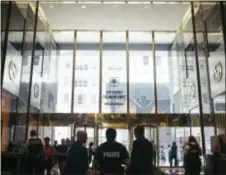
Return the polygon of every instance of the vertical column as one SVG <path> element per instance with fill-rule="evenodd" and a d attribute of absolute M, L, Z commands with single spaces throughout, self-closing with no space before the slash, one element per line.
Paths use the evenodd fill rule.
<path fill-rule="evenodd" d="M 95 117 L 95 131 L 94 129 L 95 137 L 94 135 L 95 146 L 97 147 L 99 143 L 99 128 L 98 117 L 102 117 L 101 113 L 102 109 L 102 77 L 103 61 L 103 31 L 100 31 L 100 35 L 99 48 L 99 57 L 100 55 L 99 62 L 99 70 L 100 68 L 99 75 L 99 114 L 96 114 Z"/>
<path fill-rule="evenodd" d="M 131 153 L 133 145 L 134 133 L 133 128 L 130 124 L 128 128 L 129 136 L 129 152 Z"/>
<path fill-rule="evenodd" d="M 127 81 L 126 86 L 127 84 L 127 119 L 129 119 L 130 109 L 130 98 L 129 94 L 130 96 L 129 90 L 130 92 L 129 84 L 130 80 L 129 82 L 129 76 L 130 78 L 129 73 L 129 33 L 130 32 L 126 31 L 126 71 Z"/>
<path fill-rule="evenodd" d="M 156 137 L 157 141 L 156 139 L 157 149 L 156 147 L 157 151 L 156 149 L 157 152 L 157 156 L 156 154 L 157 160 L 157 167 L 159 167 L 159 156 L 160 158 L 159 153 L 159 129 L 157 126 L 156 131 Z"/>
<path fill-rule="evenodd" d="M 75 140 L 76 134 L 76 123 L 74 123 L 73 132 L 72 130 L 74 138 Z"/>
<path fill-rule="evenodd" d="M 153 67 L 154 83 L 154 96 L 155 100 L 154 98 L 155 102 L 155 115 L 157 114 L 158 110 L 157 95 L 157 91 L 156 76 L 157 78 L 156 73 L 156 62 L 155 47 L 155 34 L 153 30 L 152 32 L 152 51 Z"/>
<path fill-rule="evenodd" d="M 173 76 L 173 67 L 172 54 L 173 56 L 172 51 L 172 46 L 168 48 L 168 60 L 169 58 L 168 62 L 168 66 L 170 71 L 172 71 L 171 74 L 170 72 L 168 76 L 170 81 L 171 79 L 172 81 L 170 85 L 170 100 L 171 98 L 170 103 L 170 110 L 173 114 L 174 112 L 174 106 L 173 108 L 174 100 L 174 96 L 172 92 L 173 92 L 173 87 L 174 83 Z"/>
<path fill-rule="evenodd" d="M 12 5 L 12 1 L 9 1 L 8 10 L 7 18 L 6 22 L 6 26 L 5 35 L 3 47 L 1 58 L 1 90 L 2 88 L 4 76 L 4 73 L 5 63 L 7 51 L 8 37 L 9 33 L 10 21 L 11 15 Z"/>
<path fill-rule="evenodd" d="M 74 126 L 76 125 L 72 124 L 70 125 L 71 129 L 71 138 L 75 137 L 74 136 L 74 131 L 73 133 L 74 129 Z"/>
<path fill-rule="evenodd" d="M 100 69 L 99 74 L 99 114 L 101 114 L 102 108 L 102 68 L 103 64 L 102 66 L 103 62 L 103 31 L 100 31 L 100 38 L 99 49 L 100 55 L 99 66 L 100 64 L 99 69 Z"/>
<path fill-rule="evenodd" d="M 74 34 L 73 47 L 74 45 L 73 50 L 73 54 L 72 69 L 72 90 L 71 105 L 71 114 L 75 113 L 74 112 L 74 89 L 75 73 L 76 59 L 76 55 L 77 39 L 77 31 L 74 31 Z"/>
<path fill-rule="evenodd" d="M 202 147 L 203 155 L 205 155 L 205 137 L 204 128 L 203 117 L 203 113 L 202 96 L 201 88 L 200 73 L 199 64 L 198 53 L 196 32 L 196 28 L 195 24 L 196 24 L 195 20 L 194 7 L 194 2 L 191 2 L 192 23 L 193 31 L 194 42 L 195 54 L 196 67 L 197 77 L 197 84 L 198 90 L 199 104 L 200 120 L 201 131 Z"/>
<path fill-rule="evenodd" d="M 74 31 L 73 46 L 73 53 L 72 68 L 72 85 L 71 89 L 72 87 L 71 91 L 72 89 L 71 102 L 71 114 L 75 113 L 74 112 L 74 88 L 75 90 L 74 86 L 75 78 L 75 74 L 76 58 L 77 42 L 77 31 Z M 73 123 L 73 128 L 71 136 L 72 134 L 75 139 L 76 134 L 76 122 Z"/>
<path fill-rule="evenodd" d="M 223 2 L 220 2 L 221 19 L 222 23 L 222 27 L 223 35 L 224 44 L 225 60 L 226 60 L 226 15 L 225 17 L 226 11 L 226 7 L 225 9 L 226 3 L 222 1 Z M 225 135 L 226 133 L 226 117 L 224 117 Z M 226 100 L 226 94 L 225 96 L 225 102 Z M 225 62 L 225 68 L 226 66 L 226 61 Z M 226 87 L 226 82 L 225 84 L 225 89 Z M 226 138 L 226 135 L 225 136 Z"/>
<path fill-rule="evenodd" d="M 27 108 L 27 113 L 26 117 L 27 117 L 25 133 L 25 141 L 26 141 L 28 137 L 28 133 L 30 118 L 30 109 L 31 95 L 31 91 L 33 79 L 34 60 L 35 53 L 36 41 L 37 29 L 38 17 L 39 5 L 39 1 L 36 1 L 35 18 L 34 28 L 34 32 L 32 44 L 31 62 L 30 70 L 29 85 L 28 98 L 27 105 L 28 103 Z"/>
<path fill-rule="evenodd" d="M 55 138 L 55 131 L 53 126 L 51 126 L 51 144 L 54 144 Z"/>
<path fill-rule="evenodd" d="M 99 134 L 98 132 L 100 131 L 98 131 L 99 129 L 98 116 L 98 114 L 95 114 L 95 121 L 94 134 L 94 146 L 97 147 L 98 145 L 99 140 L 98 142 Z"/>
<path fill-rule="evenodd" d="M 204 29 L 203 35 L 204 41 L 204 45 L 205 49 L 204 47 L 205 58 L 206 68 L 206 72 L 208 88 L 208 93 L 210 109 L 211 118 L 213 125 L 214 129 L 214 133 L 216 136 L 217 132 L 216 125 L 214 114 L 214 105 L 212 96 L 211 85 L 209 69 L 209 60 L 208 62 L 209 56 L 209 48 L 208 37 L 207 24 L 206 20 L 203 21 Z M 204 15 L 203 18 L 204 20 Z M 203 16 L 203 13 L 202 14 Z"/>

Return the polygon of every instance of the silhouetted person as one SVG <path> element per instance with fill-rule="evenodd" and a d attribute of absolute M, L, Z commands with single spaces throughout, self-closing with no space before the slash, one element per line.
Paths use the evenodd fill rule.
<path fill-rule="evenodd" d="M 171 160 L 171 145 L 168 145 L 168 160 L 170 165 L 172 163 L 170 162 Z"/>
<path fill-rule="evenodd" d="M 68 153 L 67 161 L 65 169 L 65 174 L 68 175 L 83 175 L 87 173 L 89 167 L 88 162 L 88 155 L 86 147 L 83 145 L 86 143 L 87 139 L 87 133 L 84 131 L 78 131 L 77 134 L 77 141 L 73 143 Z"/>
<path fill-rule="evenodd" d="M 157 164 L 156 163 L 157 159 L 156 161 L 157 155 L 157 147 L 154 142 L 153 140 L 151 141 L 153 148 L 153 164 L 156 168 Z"/>
<path fill-rule="evenodd" d="M 43 167 L 44 159 L 44 149 L 43 144 L 40 138 L 38 138 L 37 132 L 34 130 L 33 129 L 30 133 L 30 137 L 31 137 L 28 141 L 26 147 L 27 145 L 28 157 L 28 174 L 35 174 L 39 175 L 44 173 L 44 165 Z"/>
<path fill-rule="evenodd" d="M 125 147 L 124 145 L 115 141 L 116 137 L 117 134 L 115 129 L 111 128 L 108 128 L 106 131 L 106 135 L 107 141 L 99 146 L 96 150 L 94 158 L 94 164 L 98 166 L 99 166 L 100 175 L 105 175 L 109 174 L 116 175 L 120 175 L 124 174 L 124 170 L 125 171 L 122 165 L 123 164 L 127 166 L 129 165 L 129 157 L 128 152 Z"/>
<path fill-rule="evenodd" d="M 188 175 L 200 175 L 201 167 L 201 161 L 200 157 L 201 153 L 201 149 L 194 136 L 190 136 L 188 140 L 188 142 L 185 147 L 185 154 L 184 161 L 185 174 Z"/>
<path fill-rule="evenodd" d="M 174 166 L 177 166 L 178 164 L 177 151 L 177 147 L 176 142 L 173 142 L 170 152 L 170 167 L 172 167 L 173 163 L 173 159 L 174 161 Z"/>
<path fill-rule="evenodd" d="M 164 146 L 161 146 L 160 149 L 160 156 L 161 164 L 164 165 L 165 165 L 166 161 L 165 151 Z"/>
<path fill-rule="evenodd" d="M 94 145 L 92 141 L 91 143 L 90 141 L 88 150 L 89 152 L 89 165 L 92 161 L 92 159 L 95 153 L 93 149 L 93 145 Z"/>
<path fill-rule="evenodd" d="M 151 142 L 147 140 L 144 136 L 144 127 L 142 126 L 137 126 L 135 129 L 134 133 L 135 133 L 136 140 L 134 141 L 131 156 L 131 164 L 130 173 L 133 174 L 138 174 L 142 175 L 147 174 L 153 174 L 153 146 Z"/>
<path fill-rule="evenodd" d="M 50 145 L 50 139 L 49 137 L 45 137 L 44 140 L 45 143 L 44 148 L 45 157 L 44 164 L 44 169 L 47 170 L 47 175 L 51 175 L 51 170 L 54 164 L 54 158 L 55 152 L 54 147 Z"/>
<path fill-rule="evenodd" d="M 66 144 L 68 147 L 71 146 L 71 141 L 68 137 L 66 140 Z"/>
<path fill-rule="evenodd" d="M 56 151 L 58 147 L 58 143 L 56 139 L 54 142 L 53 148 L 54 147 Z"/>
<path fill-rule="evenodd" d="M 58 155 L 58 162 L 61 175 L 63 175 L 64 170 L 67 158 L 67 153 L 68 145 L 67 147 L 65 139 L 62 139 L 61 141 L 61 145 L 59 145 L 57 149 Z"/>

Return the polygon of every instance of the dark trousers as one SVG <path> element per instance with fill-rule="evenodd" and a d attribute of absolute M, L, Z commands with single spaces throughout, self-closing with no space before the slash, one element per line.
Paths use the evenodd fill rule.
<path fill-rule="evenodd" d="M 28 174 L 31 175 L 43 175 L 44 173 L 44 168 L 43 163 L 44 163 L 43 159 L 39 158 L 39 159 L 34 158 L 30 158 L 28 164 Z"/>
<path fill-rule="evenodd" d="M 171 156 L 170 159 L 170 167 L 172 167 L 173 165 L 173 159 L 174 161 L 174 166 L 179 166 L 178 165 L 178 163 L 177 156 Z"/>
<path fill-rule="evenodd" d="M 47 175 L 51 175 L 51 170 L 53 166 L 53 158 L 49 158 L 46 160 L 44 160 L 44 170 L 46 170 L 47 171 Z"/>

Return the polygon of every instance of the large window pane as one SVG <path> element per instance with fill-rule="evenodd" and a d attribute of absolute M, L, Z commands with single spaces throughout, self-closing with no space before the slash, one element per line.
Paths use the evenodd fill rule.
<path fill-rule="evenodd" d="M 102 113 L 126 113 L 127 111 L 127 102 L 126 75 L 126 33 L 124 32 L 104 32 L 103 35 L 103 53 L 102 84 Z"/>
<path fill-rule="evenodd" d="M 75 68 L 74 91 L 74 112 L 77 113 L 98 113 L 99 111 L 99 69 L 100 61 L 99 63 L 100 56 L 99 47 L 100 33 L 98 32 L 77 32 L 77 42 L 76 59 Z"/>
<path fill-rule="evenodd" d="M 139 32 L 130 32 L 129 35 L 129 57 L 129 71 L 130 94 L 130 113 L 154 113 L 155 104 L 154 91 L 154 83 L 153 78 L 154 80 L 153 71 L 153 63 L 151 47 L 152 40 L 152 36 L 151 32 L 147 33 Z"/>
<path fill-rule="evenodd" d="M 209 44 L 207 49 L 209 50 L 209 58 L 208 56 L 209 69 L 210 83 L 211 95 L 213 102 L 213 107 L 215 115 L 216 129 L 217 134 L 225 134 L 226 120 L 226 84 L 225 79 L 226 81 L 225 73 L 226 75 L 225 69 L 226 71 L 225 64 L 225 53 L 224 46 L 226 41 L 224 41 L 223 36 L 223 30 L 221 14 L 220 8 L 220 4 L 216 3 L 212 9 L 211 12 L 212 12 L 208 17 L 206 22 L 207 24 L 207 29 L 208 33 L 207 33 Z M 226 6 L 224 2 L 224 14 L 222 15 L 226 16 Z"/>
<path fill-rule="evenodd" d="M 72 95 L 71 97 L 72 89 L 72 69 L 73 53 L 74 31 L 63 31 L 59 32 L 54 32 L 53 35 L 55 40 L 59 47 L 59 53 L 55 56 L 51 57 L 50 71 L 49 75 L 50 77 L 52 76 L 56 77 L 53 82 L 50 88 L 50 89 L 55 90 L 57 90 L 56 110 L 54 111 L 61 113 L 70 113 L 71 111 L 71 101 Z"/>
<path fill-rule="evenodd" d="M 17 6 L 16 3 L 12 2 L 12 7 L 10 23 L 7 53 L 5 68 L 3 87 L 5 89 L 9 92 L 12 99 L 10 106 L 12 112 L 18 112 L 18 115 L 12 115 L 12 120 L 10 120 L 11 124 L 9 125 L 11 130 L 7 133 L 12 136 L 8 139 L 19 140 L 24 141 L 26 133 L 25 132 L 25 128 L 27 120 L 28 101 L 29 83 L 31 63 L 28 59 L 31 58 L 32 45 L 33 41 L 34 33 L 34 18 L 35 16 L 30 6 L 26 3 L 20 6 Z M 25 28 L 24 27 L 25 17 L 27 21 Z M 27 31 L 25 36 L 23 38 L 24 30 Z M 35 108 L 31 109 L 30 107 L 31 111 L 35 111 Z"/>
<path fill-rule="evenodd" d="M 177 34 L 173 32 L 171 33 L 155 32 L 155 43 L 156 49 L 155 53 L 156 65 L 156 74 L 157 94 L 157 112 L 160 113 L 172 113 L 173 111 L 173 98 L 172 100 L 173 95 L 174 81 L 176 82 L 179 77 L 173 77 L 172 64 L 172 60 L 170 55 L 169 54 L 169 50 Z"/>

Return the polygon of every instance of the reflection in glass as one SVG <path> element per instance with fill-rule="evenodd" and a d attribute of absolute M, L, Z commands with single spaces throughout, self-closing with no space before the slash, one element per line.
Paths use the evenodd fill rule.
<path fill-rule="evenodd" d="M 74 112 L 77 113 L 98 113 L 99 111 L 99 68 L 100 70 L 99 63 L 100 55 L 99 48 L 99 44 L 100 36 L 99 32 L 77 32 L 77 44 L 75 69 L 74 98 Z"/>
<path fill-rule="evenodd" d="M 158 107 L 157 112 L 160 113 L 173 113 L 173 106 L 174 102 L 173 97 L 175 92 L 177 93 L 176 89 L 174 89 L 174 83 L 176 84 L 173 77 L 173 71 L 172 58 L 169 54 L 169 50 L 168 50 L 173 42 L 176 36 L 176 33 L 168 33 L 156 32 L 155 35 L 155 41 L 156 49 L 155 53 L 156 65 L 156 74 L 157 94 L 157 104 L 158 102 L 157 109 Z"/>
<path fill-rule="evenodd" d="M 155 102 L 154 97 L 154 91 L 153 70 L 153 63 L 151 47 L 152 37 L 150 32 L 148 33 L 134 32 L 130 32 L 129 35 L 129 67 L 130 93 L 130 113 L 154 113 Z"/>
<path fill-rule="evenodd" d="M 183 165 L 184 157 L 184 147 L 190 135 L 190 128 L 188 127 L 159 127 L 158 130 L 159 138 L 158 142 L 159 140 L 159 165 L 162 166 L 168 166 L 170 165 L 170 161 L 169 154 L 170 153 L 173 142 L 176 142 L 177 148 L 177 156 L 178 166 L 182 166 Z"/>
<path fill-rule="evenodd" d="M 71 107 L 72 79 L 72 69 L 73 51 L 74 33 L 73 31 L 69 31 L 67 32 L 54 32 L 53 35 L 55 40 L 59 47 L 59 49 L 58 53 L 54 53 L 54 51 L 51 57 L 51 62 L 49 70 L 49 77 L 54 77 L 54 78 L 51 83 L 51 79 L 50 81 L 50 88 L 54 94 L 57 93 L 57 96 L 54 96 L 56 108 L 55 111 L 61 113 L 67 113 L 71 112 Z"/>
<path fill-rule="evenodd" d="M 127 83 L 126 74 L 126 43 L 125 45 L 126 39 L 126 33 L 124 32 L 104 32 L 103 35 L 103 65 L 102 78 L 103 76 L 102 83 L 102 113 L 126 113 L 127 111 L 127 101 L 126 103 L 127 95 L 127 90 L 126 81 Z"/>

